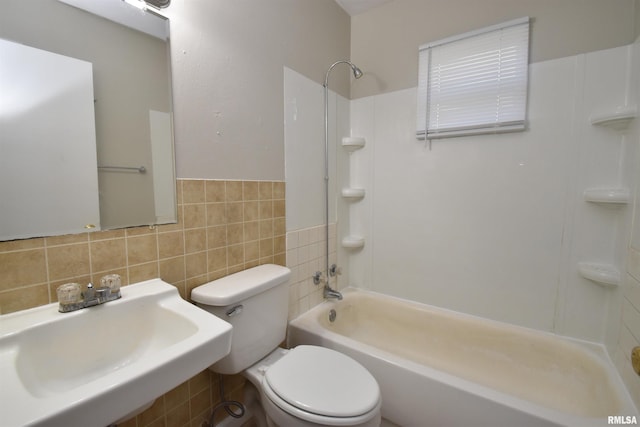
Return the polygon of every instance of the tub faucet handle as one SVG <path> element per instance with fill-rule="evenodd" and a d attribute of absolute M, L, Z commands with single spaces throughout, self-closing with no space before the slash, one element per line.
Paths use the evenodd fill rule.
<path fill-rule="evenodd" d="M 318 285 L 321 283 L 325 282 L 325 280 L 321 271 L 316 271 L 312 276 L 314 285 Z"/>

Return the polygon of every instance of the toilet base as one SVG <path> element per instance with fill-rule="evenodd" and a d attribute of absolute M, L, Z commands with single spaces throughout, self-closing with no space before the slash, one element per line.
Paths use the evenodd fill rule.
<path fill-rule="evenodd" d="M 256 388 L 249 380 L 245 384 L 243 391 L 243 399 L 247 410 L 253 417 L 258 427 L 271 427 L 268 423 L 267 418 L 261 403 L 261 399 L 259 391 Z"/>

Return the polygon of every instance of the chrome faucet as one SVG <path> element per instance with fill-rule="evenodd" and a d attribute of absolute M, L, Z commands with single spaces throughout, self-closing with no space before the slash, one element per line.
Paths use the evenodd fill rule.
<path fill-rule="evenodd" d="M 324 292 L 323 291 L 324 298 L 335 298 L 342 301 L 343 295 L 337 290 L 332 289 L 329 283 L 329 280 L 325 281 Z M 334 263 L 329 267 L 328 272 L 329 277 L 334 277 L 342 274 L 341 268 L 340 268 Z"/>
<path fill-rule="evenodd" d="M 335 298 L 339 300 L 342 300 L 343 298 L 342 294 L 338 291 L 333 289 L 327 284 L 325 284 L 324 291 L 324 298 Z"/>
<path fill-rule="evenodd" d="M 121 298 L 121 293 L 119 289 L 112 293 L 110 286 L 103 286 L 96 288 L 89 282 L 86 289 L 82 294 L 82 299 L 67 301 L 68 302 L 59 301 L 59 312 L 64 313 L 70 312 L 101 304 Z"/>
<path fill-rule="evenodd" d="M 343 297 L 340 292 L 331 288 L 329 281 L 325 278 L 323 272 L 318 271 L 312 275 L 313 283 L 318 286 L 320 283 L 324 283 L 323 292 L 323 297 L 326 299 L 331 298 L 335 298 L 341 301 Z M 334 264 L 331 267 L 329 271 L 331 278 L 337 274 L 341 274 Z"/>

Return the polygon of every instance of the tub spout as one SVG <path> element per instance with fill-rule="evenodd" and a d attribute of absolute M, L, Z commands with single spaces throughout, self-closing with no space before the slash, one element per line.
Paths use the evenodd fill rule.
<path fill-rule="evenodd" d="M 342 294 L 338 291 L 333 289 L 327 285 L 325 285 L 324 290 L 324 298 L 335 298 L 339 300 L 342 300 L 343 298 Z"/>

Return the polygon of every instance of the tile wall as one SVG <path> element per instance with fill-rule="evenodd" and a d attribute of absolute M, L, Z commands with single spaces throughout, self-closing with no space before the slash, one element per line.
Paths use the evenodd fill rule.
<path fill-rule="evenodd" d="M 629 391 L 631 396 L 637 407 L 640 407 L 640 377 L 633 372 L 631 361 L 631 353 L 633 348 L 640 345 L 640 250 L 630 246 L 628 253 L 627 268 L 627 274 L 624 284 L 624 297 L 622 307 L 622 323 L 618 340 L 614 361 L 619 372 Z"/>
<path fill-rule="evenodd" d="M 55 287 L 68 282 L 86 283 L 98 281 L 103 274 L 120 273 L 124 285 L 158 277 L 177 287 L 183 297 L 188 296 L 193 288 L 214 279 L 264 263 L 286 264 L 285 183 L 278 181 L 177 180 L 178 223 L 153 227 L 140 227 L 98 232 L 4 242 L 0 242 L 0 313 L 4 314 L 57 301 Z M 210 413 L 212 404 L 219 401 L 216 376 L 205 370 L 157 400 L 149 410 L 124 424 L 128 427 L 161 426 L 200 426 Z M 227 393 L 235 399 L 241 398 L 242 378 L 225 377 Z"/>
<path fill-rule="evenodd" d="M 316 271 L 326 272 L 326 249 L 325 245 L 326 239 L 326 234 L 324 225 L 312 227 L 287 232 L 286 237 L 286 265 L 292 270 L 292 277 L 290 281 L 289 304 L 289 316 L 290 320 L 307 311 L 314 306 L 323 302 L 323 284 L 314 285 L 312 277 Z M 329 259 L 331 264 L 336 263 L 336 224 L 332 223 L 329 227 Z M 336 279 L 331 279 L 331 286 L 336 287 Z"/>

